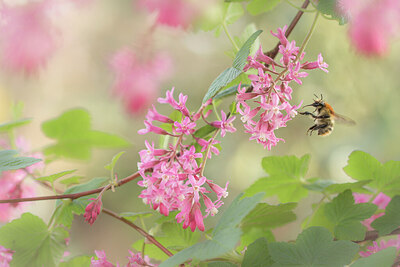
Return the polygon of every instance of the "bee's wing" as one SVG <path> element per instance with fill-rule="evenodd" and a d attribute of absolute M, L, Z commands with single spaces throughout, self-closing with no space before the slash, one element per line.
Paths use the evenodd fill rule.
<path fill-rule="evenodd" d="M 355 121 L 347 117 L 340 114 L 335 113 L 334 116 L 334 118 L 335 122 L 348 125 L 355 125 L 356 123 Z"/>

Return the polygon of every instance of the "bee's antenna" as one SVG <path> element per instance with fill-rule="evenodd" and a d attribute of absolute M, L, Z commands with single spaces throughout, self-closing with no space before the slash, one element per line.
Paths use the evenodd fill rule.
<path fill-rule="evenodd" d="M 321 100 L 323 100 L 323 95 L 321 93 Z"/>
<path fill-rule="evenodd" d="M 314 95 L 318 100 L 318 97 L 315 93 Z"/>

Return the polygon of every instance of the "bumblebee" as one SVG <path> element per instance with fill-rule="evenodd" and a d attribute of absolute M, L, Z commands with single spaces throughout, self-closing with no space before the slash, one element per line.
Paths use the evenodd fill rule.
<path fill-rule="evenodd" d="M 315 108 L 314 112 L 298 112 L 302 115 L 311 116 L 314 120 L 315 124 L 307 130 L 307 134 L 312 135 L 313 131 L 318 131 L 318 135 L 327 136 L 331 134 L 334 128 L 335 122 L 348 124 L 349 125 L 354 125 L 356 124 L 353 120 L 342 115 L 336 113 L 330 105 L 324 101 L 321 94 L 321 98 L 316 97 L 313 103 L 303 107 L 311 106 Z"/>

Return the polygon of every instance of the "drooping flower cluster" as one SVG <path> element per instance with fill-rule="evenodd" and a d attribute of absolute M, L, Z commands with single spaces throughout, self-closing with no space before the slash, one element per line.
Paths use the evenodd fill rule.
<path fill-rule="evenodd" d="M 196 113 L 190 113 L 186 106 L 187 96 L 179 94 L 179 102 L 173 98 L 173 89 L 166 92 L 166 97 L 157 99 L 159 103 L 168 104 L 181 115 L 181 119 L 175 120 L 158 113 L 154 106 L 149 111 L 146 117 L 145 124 L 146 128 L 139 131 L 139 135 L 151 132 L 158 134 L 171 136 L 175 139 L 173 143 L 169 143 L 167 147 L 161 149 L 155 148 L 154 143 L 145 142 L 147 149 L 138 152 L 142 161 L 137 165 L 143 180 L 137 183 L 144 188 L 139 197 L 154 209 L 167 216 L 172 211 L 180 211 L 176 216 L 178 223 L 183 222 L 183 228 L 189 227 L 193 231 L 197 228 L 204 232 L 203 217 L 210 215 L 215 215 L 222 204 L 221 197 L 227 197 L 227 184 L 223 189 L 203 175 L 206 158 L 211 157 L 211 153 L 218 154 L 218 149 L 214 146 L 219 142 L 215 140 L 216 133 L 207 140 L 194 136 L 196 122 L 201 118 L 206 119 L 210 112 L 203 113 L 205 107 L 211 104 L 211 100 L 207 101 Z M 222 121 L 206 122 L 210 125 L 220 130 L 223 137 L 226 132 L 232 132 L 236 130 L 232 124 L 234 117 L 229 117 L 222 111 Z M 193 143 L 184 144 L 186 137 L 193 137 L 194 141 L 202 148 L 198 151 Z M 217 195 L 217 199 L 213 202 L 208 195 L 213 192 Z M 201 199 L 203 199 L 206 215 L 203 216 Z M 163 123 L 163 128 L 154 125 L 155 122 Z M 205 189 L 207 184 L 211 191 Z"/>
<path fill-rule="evenodd" d="M 123 48 L 112 56 L 111 63 L 111 67 L 114 73 L 115 77 L 113 88 L 113 93 L 122 100 L 126 110 L 130 114 L 137 114 L 146 110 L 155 99 L 159 92 L 160 83 L 169 77 L 172 72 L 172 60 L 167 54 L 163 53 L 157 54 L 153 56 L 144 58 L 139 57 L 135 52 L 127 48 Z"/>
<path fill-rule="evenodd" d="M 384 210 L 391 200 L 391 198 L 383 193 L 379 193 L 372 202 L 374 204 L 378 206 L 378 209 Z M 365 194 L 353 193 L 354 199 L 355 199 L 355 203 L 365 203 L 369 202 L 369 201 L 372 196 L 367 194 Z M 371 227 L 371 223 L 376 219 L 384 215 L 384 213 L 378 213 L 380 214 L 375 214 L 373 215 L 369 218 L 363 221 L 362 224 L 366 226 L 369 231 L 374 229 Z"/>
<path fill-rule="evenodd" d="M 100 214 L 102 206 L 101 196 L 100 194 L 98 198 L 92 198 L 88 199 L 93 201 L 91 202 L 86 206 L 84 216 L 86 221 L 91 225 L 96 221 L 98 215 Z"/>
<path fill-rule="evenodd" d="M 383 55 L 388 49 L 390 39 L 400 36 L 398 34 L 400 27 L 400 1 L 396 0 L 377 0 L 373 1 L 357 0 L 339 0 L 337 3 L 337 8 L 339 12 L 346 16 L 349 20 L 349 36 L 351 42 L 358 52 L 367 55 Z"/>
<path fill-rule="evenodd" d="M 150 266 L 148 267 L 159 266 L 156 264 L 151 264 L 148 256 L 144 256 L 144 259 L 140 252 L 136 253 L 136 254 L 131 251 L 129 251 L 129 252 L 131 256 L 127 257 L 129 261 L 126 267 L 135 267 Z M 97 257 L 97 259 L 94 257 L 91 258 L 91 267 L 115 267 L 115 265 L 111 263 L 107 260 L 105 252 L 96 250 L 95 253 Z M 117 263 L 116 265 L 117 267 L 122 266 Z"/>
<path fill-rule="evenodd" d="M 13 199 L 18 198 L 31 197 L 35 196 L 35 192 L 34 187 L 26 182 L 28 175 L 38 171 L 42 170 L 44 166 L 43 162 L 39 162 L 25 168 L 13 171 L 5 171 L 1 173 L 0 178 L 0 199 Z M 4 203 L 0 204 L 0 222 L 7 222 L 19 215 L 23 212 L 23 208 L 27 204 L 23 202 L 18 202 L 16 203 Z M 43 158 L 42 154 L 38 153 L 32 154 L 28 153 L 28 145 L 23 138 L 17 138 L 15 141 L 17 147 L 23 155 L 31 157 L 39 158 Z M 4 149 L 11 149 L 7 141 L 3 139 L 0 142 L 0 146 Z"/>
<path fill-rule="evenodd" d="M 288 85 L 293 81 L 302 85 L 301 78 L 305 77 L 309 74 L 301 70 L 319 69 L 327 72 L 327 66 L 320 53 L 316 62 L 305 62 L 301 63 L 306 53 L 300 52 L 300 48 L 296 46 L 295 41 L 289 42 L 285 36 L 287 25 L 282 30 L 280 27 L 276 33 L 271 32 L 273 36 L 277 37 L 280 42 L 279 51 L 281 58 L 279 63 L 270 57 L 264 54 L 261 45 L 254 56 L 248 56 L 248 63 L 244 68 L 245 73 L 253 68 L 258 74 L 250 74 L 249 77 L 251 81 L 252 90 L 248 90 L 239 85 L 237 97 L 237 110 L 242 115 L 241 119 L 247 132 L 251 134 L 250 140 L 255 140 L 269 150 L 279 142 L 284 140 L 275 136 L 274 131 L 281 127 L 286 127 L 286 123 L 297 115 L 297 109 L 303 104 L 292 105 L 288 102 L 292 99 L 292 88 Z M 252 100 L 256 107 L 249 104 L 249 100 Z"/>
<path fill-rule="evenodd" d="M 389 247 L 396 247 L 398 252 L 400 249 L 400 236 L 399 234 L 397 239 L 392 239 L 385 241 L 386 240 L 381 240 L 379 243 L 375 241 L 373 241 L 373 246 L 371 246 L 367 247 L 367 251 L 363 251 L 359 252 L 359 255 L 362 257 L 368 257 L 380 251 Z"/>

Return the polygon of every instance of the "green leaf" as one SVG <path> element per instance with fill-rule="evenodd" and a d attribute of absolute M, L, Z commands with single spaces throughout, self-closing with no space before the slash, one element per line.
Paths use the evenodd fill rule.
<path fill-rule="evenodd" d="M 195 131 L 194 136 L 198 138 L 204 138 L 206 137 L 215 131 L 217 128 L 214 127 L 208 124 L 204 126 Z"/>
<path fill-rule="evenodd" d="M 262 198 L 264 194 L 258 194 L 252 197 L 240 199 L 243 195 L 241 194 L 235 198 L 235 199 L 227 210 L 225 210 L 220 220 L 214 229 L 212 235 L 212 239 L 196 244 L 181 251 L 169 258 L 160 265 L 160 267 L 174 266 L 182 263 L 191 258 L 201 260 L 205 260 L 217 257 L 232 250 L 240 239 L 241 231 L 236 227 L 240 222 L 256 205 Z"/>
<path fill-rule="evenodd" d="M 258 203 L 256 207 L 242 220 L 241 225 L 242 230 L 245 232 L 249 231 L 250 229 L 254 227 L 266 229 L 270 229 L 278 227 L 293 221 L 296 219 L 296 215 L 294 214 L 293 209 L 297 207 L 297 203 L 291 203 L 281 204 L 276 206 L 270 205 L 266 203 Z"/>
<path fill-rule="evenodd" d="M 242 198 L 243 194 L 239 194 L 231 204 L 228 209 L 225 210 L 222 216 L 213 231 L 213 235 L 216 235 L 220 230 L 227 229 L 236 227 L 242 220 L 248 214 L 254 209 L 259 201 L 265 196 L 262 192 L 251 197 Z"/>
<path fill-rule="evenodd" d="M 384 267 L 389 267 L 393 266 L 393 264 L 396 258 L 396 248 L 394 247 L 388 247 L 371 255 L 367 257 L 358 259 L 355 263 L 350 266 L 353 267 L 377 267 L 375 266 Z"/>
<path fill-rule="evenodd" d="M 203 104 L 204 103 L 209 99 L 213 97 L 218 93 L 221 88 L 225 86 L 237 77 L 242 73 L 242 70 L 239 70 L 233 67 L 229 67 L 231 68 L 228 68 L 224 71 L 213 81 L 208 90 L 203 100 Z"/>
<path fill-rule="evenodd" d="M 318 210 L 313 211 L 313 215 L 310 216 L 305 219 L 302 224 L 302 229 L 307 228 L 313 226 L 322 226 L 328 229 L 333 233 L 334 232 L 334 228 L 335 226 L 333 222 L 329 220 L 325 214 L 326 203 L 320 205 L 314 204 L 314 205 L 313 209 L 317 209 Z"/>
<path fill-rule="evenodd" d="M 274 263 L 268 251 L 268 243 L 266 239 L 264 238 L 260 238 L 250 245 L 248 247 L 245 253 L 243 261 L 241 266 L 244 267 L 265 267 L 270 266 Z"/>
<path fill-rule="evenodd" d="M 61 172 L 47 176 L 43 176 L 35 179 L 41 181 L 46 181 L 51 183 L 52 184 L 58 179 L 64 176 L 72 173 L 76 171 L 76 169 L 74 170 L 70 170 Z"/>
<path fill-rule="evenodd" d="M 145 212 L 123 212 L 118 215 L 132 222 L 134 222 L 139 218 L 144 218 L 153 216 L 155 214 L 154 213 L 149 211 Z"/>
<path fill-rule="evenodd" d="M 373 188 L 377 189 L 377 191 L 382 192 L 386 194 L 391 196 L 397 193 L 400 193 L 400 161 L 389 161 L 383 164 L 367 153 L 360 151 L 353 151 L 349 157 L 348 165 L 344 167 L 344 171 L 351 177 L 356 180 L 360 181 L 367 180 L 372 180 L 368 185 Z"/>
<path fill-rule="evenodd" d="M 236 267 L 239 266 L 235 264 L 230 262 L 211 262 L 206 266 L 211 267 Z"/>
<path fill-rule="evenodd" d="M 125 152 L 126 151 L 122 151 L 120 152 L 113 157 L 111 163 L 110 163 L 103 167 L 107 170 L 108 170 L 112 171 L 114 168 L 116 164 L 119 159 Z"/>
<path fill-rule="evenodd" d="M 324 1 L 319 1 L 317 5 L 317 10 L 326 15 L 332 19 L 337 20 L 339 23 L 339 25 L 342 25 L 347 23 L 347 18 L 338 12 L 337 9 L 338 3 L 337 5 L 338 0 L 322 0 Z"/>
<path fill-rule="evenodd" d="M 356 241 L 364 239 L 366 230 L 366 227 L 361 224 L 361 221 L 371 217 L 377 209 L 376 205 L 370 203 L 366 203 L 354 204 L 354 199 L 351 190 L 346 190 L 333 199 L 331 203 L 327 203 L 325 209 L 325 214 L 330 221 L 335 225 L 334 230 L 335 238 L 340 239 L 351 240 Z"/>
<path fill-rule="evenodd" d="M 221 3 L 221 4 L 213 8 L 207 10 L 203 16 L 200 28 L 205 31 L 208 31 L 216 29 L 215 35 L 218 36 L 223 29 L 223 25 L 227 26 L 233 23 L 241 17 L 244 13 L 241 3 Z"/>
<path fill-rule="evenodd" d="M 75 184 L 79 184 L 81 180 L 84 177 L 82 176 L 71 176 L 71 177 L 64 179 L 59 183 L 64 184 L 68 186 Z"/>
<path fill-rule="evenodd" d="M 353 242 L 341 240 L 339 241 L 334 241 L 330 231 L 322 227 L 310 227 L 302 232 L 298 237 L 295 244 L 281 242 L 269 243 L 268 246 L 269 252 L 273 260 L 276 262 L 273 266 L 316 266 L 320 267 L 324 266 L 329 267 L 342 267 L 345 265 L 350 263 L 357 252 L 358 252 L 359 246 Z"/>
<path fill-rule="evenodd" d="M 233 67 L 242 71 L 246 64 L 248 55 L 250 54 L 250 50 L 252 46 L 258 37 L 262 32 L 262 30 L 258 30 L 251 35 L 243 45 L 238 52 L 233 62 Z"/>
<path fill-rule="evenodd" d="M 87 205 L 92 201 L 88 200 L 96 195 L 94 194 L 86 196 L 70 201 L 70 199 L 64 200 L 56 200 L 56 210 L 54 215 L 56 224 L 61 224 L 69 228 L 71 227 L 74 216 L 74 214 L 79 215 L 83 214 Z M 69 188 L 63 194 L 70 194 L 82 192 L 98 188 L 102 186 L 105 182 L 109 180 L 109 178 L 101 178 L 97 177 L 84 184 L 80 184 Z"/>
<path fill-rule="evenodd" d="M 0 228 L 0 244 L 5 247 L 14 251 L 13 257 L 10 266 L 21 266 L 40 267 L 44 266 L 49 267 L 56 266 L 61 258 L 66 247 L 65 240 L 68 236 L 68 232 L 58 226 L 52 230 L 48 230 L 47 226 L 41 218 L 29 213 L 25 213 L 18 219 L 16 219 Z"/>
<path fill-rule="evenodd" d="M 400 212 L 399 214 L 400 206 L 400 196 L 396 195 L 398 196 L 393 197 L 387 206 L 385 210 L 385 214 L 382 216 L 374 220 L 371 225 L 374 229 L 378 230 L 380 236 L 381 236 L 389 234 L 399 226 L 400 226 Z"/>
<path fill-rule="evenodd" d="M 33 120 L 30 118 L 24 118 L 26 119 L 21 119 L 8 122 L 1 124 L 0 125 L 0 132 L 7 132 L 13 129 L 27 124 L 31 122 Z"/>
<path fill-rule="evenodd" d="M 254 16 L 266 12 L 270 11 L 275 8 L 280 1 L 281 0 L 252 0 L 247 6 L 247 10 L 250 14 Z"/>
<path fill-rule="evenodd" d="M 19 153 L 15 150 L 1 150 L 0 153 L 0 173 L 4 171 L 13 170 L 24 168 L 34 164 L 41 161 L 41 159 L 34 158 L 30 157 L 17 157 L 15 156 Z"/>
<path fill-rule="evenodd" d="M 260 30 L 253 33 L 240 49 L 237 54 L 233 62 L 233 66 L 227 69 L 223 72 L 213 81 L 208 90 L 203 100 L 203 104 L 209 99 L 213 97 L 218 93 L 220 89 L 224 87 L 236 78 L 241 74 L 246 63 L 247 58 L 250 52 L 250 48 L 262 31 Z"/>
<path fill-rule="evenodd" d="M 253 242 L 260 238 L 264 238 L 270 242 L 274 242 L 275 238 L 271 230 L 267 230 L 260 228 L 251 228 L 250 230 L 243 233 L 240 240 L 240 244 L 236 249 L 237 252 L 240 253 Z"/>
<path fill-rule="evenodd" d="M 236 85 L 220 91 L 219 93 L 215 95 L 214 99 L 219 99 L 233 95 L 235 95 L 238 91 L 238 85 Z M 250 85 L 245 84 L 247 85 L 241 85 L 242 87 L 246 87 Z"/>
<path fill-rule="evenodd" d="M 60 262 L 59 267 L 85 267 L 90 266 L 91 262 L 91 256 L 77 256 L 65 262 Z"/>
<path fill-rule="evenodd" d="M 308 195 L 308 190 L 303 187 L 304 181 L 304 177 L 307 171 L 310 157 L 308 154 L 299 159 L 294 156 L 285 156 L 281 157 L 277 156 L 272 156 L 263 158 L 262 163 L 263 168 L 270 175 L 258 180 L 245 191 L 245 196 L 250 196 L 260 192 L 265 192 L 267 196 L 277 195 L 281 203 L 282 202 L 297 202 Z"/>
<path fill-rule="evenodd" d="M 365 193 L 371 193 L 368 190 L 363 188 L 363 187 L 371 182 L 371 180 L 362 180 L 364 181 L 360 181 L 352 183 L 332 184 L 325 188 L 324 192 L 331 194 L 334 194 L 343 192 L 346 190 L 352 190 L 352 192 Z"/>
<path fill-rule="evenodd" d="M 172 267 L 180 264 L 191 258 L 201 260 L 205 260 L 215 258 L 224 254 L 232 250 L 240 238 L 241 231 L 236 228 L 229 228 L 227 229 L 223 229 L 216 234 L 213 239 L 198 243 L 177 253 L 160 264 L 159 267 Z"/>
<path fill-rule="evenodd" d="M 44 151 L 46 155 L 77 159 L 89 159 L 91 155 L 91 150 L 93 147 L 112 148 L 126 147 L 130 144 L 124 139 L 115 135 L 93 130 L 91 128 L 90 121 L 90 117 L 87 111 L 83 109 L 75 109 L 67 111 L 57 118 L 47 121 L 42 124 L 42 130 L 47 137 L 56 140 L 56 143 L 47 147 Z"/>

